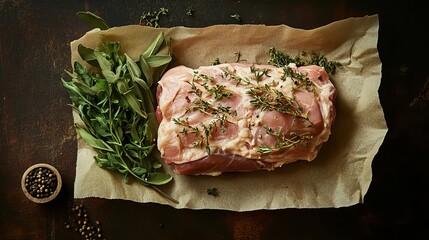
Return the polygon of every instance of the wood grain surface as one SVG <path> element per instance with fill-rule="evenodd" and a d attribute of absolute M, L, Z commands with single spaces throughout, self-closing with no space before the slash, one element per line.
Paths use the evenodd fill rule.
<path fill-rule="evenodd" d="M 418 239 L 429 234 L 427 228 L 429 199 L 425 193 L 429 186 L 427 149 L 429 149 L 429 74 L 426 59 L 428 53 L 426 32 L 429 26 L 422 1 L 349 1 L 345 0 L 319 1 L 172 1 L 94 1 L 0 0 L 0 239 L 83 239 L 78 232 L 66 228 L 66 223 L 70 221 L 72 207 L 78 204 L 84 204 L 92 221 L 100 220 L 105 239 Z M 192 27 L 202 27 L 217 24 L 237 23 L 231 14 L 239 14 L 243 23 L 274 25 L 283 24 L 298 28 L 309 29 L 350 17 L 379 14 L 380 23 L 378 48 L 382 64 L 382 81 L 379 92 L 389 130 L 385 140 L 373 162 L 373 180 L 363 204 L 339 209 L 289 209 L 270 211 L 235 212 L 214 210 L 178 210 L 168 206 L 136 203 L 122 200 L 90 199 L 77 200 L 72 197 L 76 163 L 76 138 L 68 94 L 61 84 L 60 77 L 66 77 L 63 69 L 71 69 L 69 42 L 79 37 L 91 28 L 75 16 L 78 11 L 87 10 L 101 16 L 112 26 L 139 24 L 143 12 L 159 10 L 160 7 L 169 8 L 169 15 L 161 17 L 159 24 L 163 27 L 183 26 Z M 36 204 L 28 200 L 21 191 L 20 182 L 23 173 L 30 166 L 40 162 L 50 163 L 62 173 L 63 187 L 57 199 L 46 204 Z M 189 7 L 194 10 L 192 17 L 186 14 Z"/>

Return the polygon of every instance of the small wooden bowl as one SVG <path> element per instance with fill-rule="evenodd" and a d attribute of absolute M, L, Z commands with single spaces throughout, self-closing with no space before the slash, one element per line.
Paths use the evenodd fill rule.
<path fill-rule="evenodd" d="M 44 163 L 40 163 L 32 166 L 27 169 L 24 173 L 22 177 L 21 183 L 21 187 L 24 194 L 27 198 L 33 202 L 38 203 L 46 203 L 51 201 L 56 198 L 60 191 L 62 187 L 62 181 L 61 176 L 58 170 L 52 166 L 48 164 Z M 49 195 L 48 197 L 42 198 L 33 197 L 28 191 L 25 185 L 27 175 L 34 169 L 39 168 L 45 168 L 50 170 L 56 175 L 57 181 L 57 186 L 53 193 L 54 194 Z"/>

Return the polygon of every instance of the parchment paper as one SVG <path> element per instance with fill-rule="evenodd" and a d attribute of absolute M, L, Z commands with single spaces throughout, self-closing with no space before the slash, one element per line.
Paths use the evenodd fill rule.
<path fill-rule="evenodd" d="M 217 57 L 222 62 L 234 62 L 238 59 L 235 53 L 240 52 L 247 63 L 265 64 L 268 60 L 268 48 L 274 47 L 290 54 L 295 54 L 303 50 L 317 52 L 323 54 L 330 60 L 339 61 L 343 65 L 331 79 L 338 91 L 336 104 L 337 115 L 329 141 L 324 144 L 316 159 L 312 162 L 300 161 L 286 165 L 273 171 L 260 171 L 249 173 L 224 174 L 216 177 L 206 176 L 184 176 L 176 175 L 165 165 L 166 170 L 174 175 L 174 181 L 160 188 L 180 202 L 178 204 L 168 201 L 155 192 L 133 181 L 129 184 L 123 183 L 121 175 L 98 167 L 92 157 L 97 153 L 78 136 L 78 148 L 74 196 L 76 198 L 97 197 L 111 199 L 124 199 L 139 202 L 152 202 L 170 205 L 175 208 L 208 209 L 222 209 L 236 211 L 247 211 L 261 209 L 343 207 L 363 202 L 371 182 L 372 176 L 371 163 L 384 139 L 387 128 L 378 96 L 378 90 L 381 79 L 381 63 L 377 52 L 378 29 L 378 15 L 345 19 L 311 30 L 296 29 L 285 25 L 275 26 L 253 25 L 220 25 L 203 28 L 176 27 L 167 29 L 158 29 L 142 26 L 125 26 L 113 28 L 106 31 L 93 30 L 71 43 L 72 59 L 82 61 L 77 52 L 78 43 L 93 48 L 97 48 L 101 41 L 121 41 L 122 50 L 135 59 L 142 53 L 159 31 L 164 31 L 167 38 L 171 38 L 173 52 L 176 60 L 175 65 L 183 64 L 195 68 L 204 65 L 209 65 Z M 215 197 L 207 194 L 207 188 L 218 188 L 219 196 Z M 74 112 L 75 122 L 80 120 Z"/>

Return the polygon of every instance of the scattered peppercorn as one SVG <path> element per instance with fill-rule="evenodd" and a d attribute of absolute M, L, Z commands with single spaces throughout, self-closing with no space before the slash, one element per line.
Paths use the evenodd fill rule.
<path fill-rule="evenodd" d="M 104 239 L 103 236 L 101 226 L 101 222 L 98 220 L 95 221 L 95 225 L 91 223 L 88 212 L 83 204 L 78 204 L 80 205 L 73 206 L 71 209 L 72 214 L 70 216 L 70 221 L 65 223 L 66 229 L 72 229 L 85 239 L 89 240 L 93 240 Z"/>
<path fill-rule="evenodd" d="M 219 196 L 219 193 L 217 188 L 208 188 L 207 190 L 207 194 L 212 196 L 215 197 Z"/>
<path fill-rule="evenodd" d="M 29 194 L 34 197 L 39 199 L 43 198 L 47 198 L 52 195 L 55 191 L 57 187 L 58 183 L 57 177 L 53 171 L 47 168 L 43 167 L 38 167 L 30 171 L 25 178 L 25 187 Z"/>

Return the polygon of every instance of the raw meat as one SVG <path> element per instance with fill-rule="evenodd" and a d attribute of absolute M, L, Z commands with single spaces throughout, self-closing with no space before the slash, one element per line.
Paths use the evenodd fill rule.
<path fill-rule="evenodd" d="M 183 66 L 175 67 L 166 72 L 159 82 L 157 94 L 158 105 L 157 116 L 160 123 L 157 143 L 163 159 L 178 174 L 203 175 L 218 175 L 225 172 L 245 172 L 263 169 L 272 170 L 285 164 L 299 160 L 311 160 L 315 159 L 323 143 L 328 140 L 335 117 L 335 104 L 336 90 L 324 68 L 315 65 L 298 67 L 293 64 L 280 68 L 269 65 L 258 65 L 234 63 L 200 67 L 196 70 Z"/>

